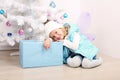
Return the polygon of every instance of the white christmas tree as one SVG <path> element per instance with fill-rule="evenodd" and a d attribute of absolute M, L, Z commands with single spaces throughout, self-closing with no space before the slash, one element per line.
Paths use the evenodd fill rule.
<path fill-rule="evenodd" d="M 23 2 L 19 2 L 22 0 L 0 0 L 3 3 L 0 3 L 0 24 L 2 24 L 4 25 L 3 29 L 4 28 L 8 29 L 6 33 L 6 31 L 1 31 L 0 34 L 0 42 L 4 42 L 5 41 L 11 46 L 13 46 L 21 40 L 29 40 L 31 39 L 43 41 L 45 37 L 44 28 L 45 23 L 48 21 L 55 21 L 59 23 L 63 24 L 67 22 L 68 16 L 67 12 L 62 9 L 60 9 L 56 8 L 56 5 L 54 1 L 49 1 L 51 2 L 47 5 L 49 6 L 44 6 L 33 4 L 34 3 L 40 4 L 37 2 L 40 0 L 28 0 L 23 0 Z M 26 4 L 25 5 L 25 1 L 28 3 Z M 0 27 L 2 27 L 1 25 Z"/>

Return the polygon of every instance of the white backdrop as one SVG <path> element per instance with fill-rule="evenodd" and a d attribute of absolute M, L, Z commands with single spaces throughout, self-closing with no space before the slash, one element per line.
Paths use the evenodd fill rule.
<path fill-rule="evenodd" d="M 85 10 L 91 13 L 92 19 L 91 27 L 90 28 L 90 32 L 95 34 L 96 37 L 95 44 L 96 45 L 99 47 L 100 51 L 100 53 L 102 53 L 115 57 L 120 58 L 120 8 L 119 10 L 120 4 L 120 0 L 81 0 L 81 10 Z"/>

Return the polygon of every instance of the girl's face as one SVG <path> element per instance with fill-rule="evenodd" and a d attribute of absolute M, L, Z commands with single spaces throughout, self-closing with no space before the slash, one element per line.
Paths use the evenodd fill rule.
<path fill-rule="evenodd" d="M 62 29 L 58 28 L 59 29 L 56 29 L 49 33 L 51 34 L 49 35 L 50 37 L 51 39 L 52 37 L 53 41 L 63 40 L 64 38 L 64 33 Z"/>

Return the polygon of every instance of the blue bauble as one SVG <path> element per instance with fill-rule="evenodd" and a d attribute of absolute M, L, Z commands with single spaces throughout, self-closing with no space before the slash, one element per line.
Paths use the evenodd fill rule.
<path fill-rule="evenodd" d="M 56 5 L 52 0 L 49 6 L 53 8 L 57 7 L 56 6 Z"/>
<path fill-rule="evenodd" d="M 10 37 L 12 36 L 12 33 L 8 32 L 10 33 L 7 33 L 7 36 Z"/>
<path fill-rule="evenodd" d="M 64 18 L 68 18 L 68 14 L 66 13 L 64 13 L 63 16 Z"/>
<path fill-rule="evenodd" d="M 4 14 L 5 13 L 4 10 L 1 9 L 0 12 L 0 14 Z"/>

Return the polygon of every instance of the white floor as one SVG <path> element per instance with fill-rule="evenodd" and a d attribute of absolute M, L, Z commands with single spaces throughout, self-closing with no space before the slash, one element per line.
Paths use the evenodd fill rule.
<path fill-rule="evenodd" d="M 61 66 L 47 67 L 34 68 L 22 69 L 19 64 L 19 56 L 10 56 L 10 54 L 9 53 L 13 51 L 0 51 L 0 80 L 120 80 L 120 59 L 116 59 L 109 56 L 103 55 L 105 54 L 101 54 L 98 56 L 100 56 L 104 59 L 104 63 L 100 66 L 92 69 L 84 69 L 80 67 L 81 68 L 71 68 L 65 65 Z"/>

